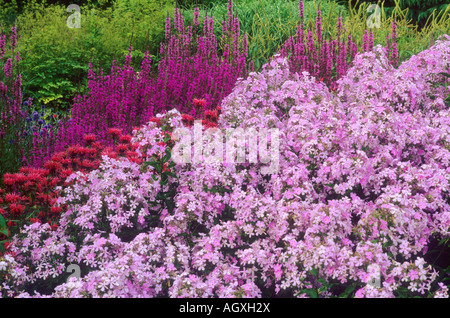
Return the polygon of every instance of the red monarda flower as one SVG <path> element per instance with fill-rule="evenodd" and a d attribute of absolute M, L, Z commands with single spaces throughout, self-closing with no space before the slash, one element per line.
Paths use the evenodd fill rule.
<path fill-rule="evenodd" d="M 205 111 L 205 116 L 206 120 L 214 122 L 217 122 L 217 111 L 213 110 L 209 110 Z"/>
<path fill-rule="evenodd" d="M 51 157 L 51 161 L 54 162 L 61 162 L 62 160 L 65 156 L 65 152 L 60 152 L 55 154 Z"/>
<path fill-rule="evenodd" d="M 80 153 L 80 148 L 77 144 L 76 146 L 72 146 L 67 149 L 67 153 L 68 153 L 70 157 L 74 158 L 76 156 Z"/>
<path fill-rule="evenodd" d="M 22 205 L 14 203 L 13 203 L 9 205 L 10 213 L 15 216 L 17 216 L 21 215 L 24 209 L 24 207 Z"/>
<path fill-rule="evenodd" d="M 50 221 L 48 223 L 50 226 L 52 231 L 55 231 L 58 227 L 58 225 L 53 223 Z"/>
<path fill-rule="evenodd" d="M 26 177 L 23 173 L 16 173 L 18 174 L 14 174 L 15 182 L 19 184 L 23 184 L 28 181 L 27 175 Z"/>
<path fill-rule="evenodd" d="M 72 174 L 72 170 L 70 169 L 62 169 L 59 173 L 59 177 L 63 179 L 64 179 L 71 175 Z"/>
<path fill-rule="evenodd" d="M 101 156 L 104 156 L 105 155 L 113 159 L 117 159 L 118 157 L 117 153 L 114 151 L 109 147 L 106 148 L 102 151 Z"/>
<path fill-rule="evenodd" d="M 154 122 L 157 123 L 158 126 L 161 125 L 161 122 L 159 118 L 153 117 L 150 119 L 150 122 Z"/>
<path fill-rule="evenodd" d="M 50 212 L 53 214 L 60 214 L 62 210 L 61 207 L 57 206 L 53 206 L 55 207 L 51 207 Z"/>
<path fill-rule="evenodd" d="M 88 135 L 84 135 L 83 139 L 89 144 L 95 141 L 96 141 L 96 136 L 93 134 L 86 134 Z"/>
<path fill-rule="evenodd" d="M 213 122 L 207 122 L 205 126 L 206 129 L 211 128 L 216 128 L 217 126 L 217 124 Z"/>
<path fill-rule="evenodd" d="M 17 195 L 19 194 L 11 193 L 7 193 L 5 196 L 5 201 L 9 203 L 15 203 L 21 200 L 21 196 Z"/>
<path fill-rule="evenodd" d="M 126 144 L 131 142 L 131 136 L 129 135 L 122 135 L 121 137 L 120 135 L 119 141 L 124 144 Z"/>
<path fill-rule="evenodd" d="M 193 125 L 194 123 L 194 117 L 190 115 L 186 114 L 182 114 L 181 117 L 182 115 L 182 122 L 184 125 L 189 127 Z"/>
<path fill-rule="evenodd" d="M 36 182 L 40 182 L 43 177 L 44 176 L 40 173 L 38 172 L 34 172 L 27 175 L 27 177 L 28 180 L 26 181 Z"/>
<path fill-rule="evenodd" d="M 206 100 L 204 99 L 194 99 L 193 102 L 195 107 L 200 109 L 205 108 L 206 104 Z"/>
<path fill-rule="evenodd" d="M 61 166 L 58 162 L 54 161 L 49 161 L 44 164 L 45 168 L 49 170 L 49 173 L 55 173 Z"/>
<path fill-rule="evenodd" d="M 120 152 L 123 153 L 128 150 L 129 150 L 128 146 L 124 144 L 119 144 L 121 145 L 118 145 L 116 149 Z"/>
<path fill-rule="evenodd" d="M 114 137 L 117 137 L 121 135 L 122 134 L 122 130 L 118 128 L 111 128 L 108 130 L 108 134 L 109 134 Z"/>

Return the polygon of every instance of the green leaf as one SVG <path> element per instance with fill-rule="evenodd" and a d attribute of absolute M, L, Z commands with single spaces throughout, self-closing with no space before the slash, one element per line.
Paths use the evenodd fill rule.
<path fill-rule="evenodd" d="M 323 293 L 324 292 L 328 289 L 327 286 L 321 286 L 318 291 L 319 293 Z"/>
<path fill-rule="evenodd" d="M 450 74 L 449 73 L 441 72 L 437 74 L 442 75 L 446 77 L 450 78 Z"/>
<path fill-rule="evenodd" d="M 0 229 L 5 229 L 6 227 L 6 222 L 3 216 L 0 214 Z"/>
<path fill-rule="evenodd" d="M 160 183 L 162 187 L 163 186 L 166 185 L 168 182 L 168 178 L 167 177 L 163 177 Z"/>
<path fill-rule="evenodd" d="M 328 283 L 324 278 L 320 278 L 319 277 L 318 282 L 325 286 L 329 285 L 328 284 Z"/>
<path fill-rule="evenodd" d="M 318 298 L 318 295 L 316 290 L 312 289 L 303 289 L 299 292 L 301 293 L 305 293 L 307 294 L 312 298 Z"/>
<path fill-rule="evenodd" d="M 0 233 L 2 233 L 6 236 L 9 237 L 9 233 L 7 229 L 0 229 Z"/>
<path fill-rule="evenodd" d="M 168 162 L 170 160 L 171 156 L 171 152 L 169 150 L 168 153 L 166 148 L 166 154 L 167 155 L 163 156 L 162 161 L 164 163 Z"/>
<path fill-rule="evenodd" d="M 161 163 L 152 161 L 148 162 L 145 162 L 146 167 L 147 166 L 152 166 L 159 174 L 162 170 L 162 166 Z"/>

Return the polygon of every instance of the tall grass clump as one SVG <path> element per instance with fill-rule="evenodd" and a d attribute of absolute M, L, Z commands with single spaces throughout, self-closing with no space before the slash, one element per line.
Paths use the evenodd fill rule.
<path fill-rule="evenodd" d="M 247 34 L 248 46 L 248 60 L 253 62 L 255 70 L 261 70 L 262 66 L 279 50 L 290 36 L 294 35 L 299 24 L 300 20 L 298 13 L 298 1 L 256 0 L 239 0 L 234 2 L 234 12 L 239 18 L 242 34 Z M 315 14 L 320 4 L 323 17 L 323 26 L 324 32 L 333 32 L 334 22 L 340 13 L 344 18 L 347 14 L 347 10 L 345 6 L 336 5 L 333 1 L 324 0 L 326 1 L 305 1 L 304 20 L 306 24 L 315 24 Z M 216 21 L 222 21 L 226 19 L 228 9 L 226 3 L 220 2 L 215 2 L 211 7 L 204 7 L 200 11 L 200 16 L 212 15 Z M 194 16 L 192 10 L 184 10 L 183 17 L 188 21 L 193 21 Z M 222 29 L 217 24 L 214 30 L 217 37 L 222 37 Z"/>

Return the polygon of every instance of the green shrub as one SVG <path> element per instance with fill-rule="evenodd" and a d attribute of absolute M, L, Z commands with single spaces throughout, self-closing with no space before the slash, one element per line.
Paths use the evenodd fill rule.
<path fill-rule="evenodd" d="M 17 4 L 16 0 L 10 0 L 12 1 L 4 0 L 0 0 L 0 24 L 2 24 L 4 28 L 8 29 L 12 26 L 16 18 L 18 13 Z"/>
<path fill-rule="evenodd" d="M 176 0 L 176 3 L 177 7 L 190 10 L 196 8 L 194 7 L 211 8 L 218 4 L 225 4 L 229 1 L 227 0 Z"/>
<path fill-rule="evenodd" d="M 33 98 L 38 102 L 60 110 L 68 110 L 76 94 L 85 92 L 87 81 L 88 66 L 90 62 L 97 68 L 109 70 L 114 59 L 121 61 L 128 51 L 129 47 L 133 45 L 133 57 L 142 57 L 147 49 L 153 55 L 157 55 L 159 51 L 159 44 L 164 38 L 164 21 L 168 12 L 173 12 L 174 0 L 117 0 L 107 7 L 107 1 L 98 1 L 98 6 L 90 5 L 80 6 L 81 14 L 81 28 L 69 28 L 66 23 L 70 14 L 63 5 L 47 5 L 43 0 L 41 4 L 35 1 L 28 3 L 26 9 L 18 16 L 17 23 L 18 29 L 22 39 L 20 49 L 22 55 L 24 71 L 24 94 Z M 137 65 L 140 59 L 134 59 Z"/>

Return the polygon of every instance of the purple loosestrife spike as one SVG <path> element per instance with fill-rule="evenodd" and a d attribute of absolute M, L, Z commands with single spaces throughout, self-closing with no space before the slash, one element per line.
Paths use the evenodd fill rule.
<path fill-rule="evenodd" d="M 331 73 L 333 65 L 333 59 L 332 61 L 331 51 L 330 46 L 331 48 L 331 42 L 326 42 L 326 74 L 327 82 L 330 83 L 331 81 Z"/>
<path fill-rule="evenodd" d="M 316 30 L 318 42 L 319 47 L 321 46 L 322 42 L 322 27 L 321 16 L 321 12 L 320 7 L 317 12 L 316 23 Z"/>
<path fill-rule="evenodd" d="M 339 15 L 337 19 L 337 38 L 340 39 L 342 33 L 342 29 L 343 25 L 342 22 L 342 17 Z"/>
<path fill-rule="evenodd" d="M 199 25 L 199 8 L 197 7 L 195 7 L 194 12 L 194 27 L 196 31 Z"/>
<path fill-rule="evenodd" d="M 4 72 L 7 78 L 12 77 L 12 61 L 10 57 L 6 62 L 4 68 Z"/>
<path fill-rule="evenodd" d="M 302 25 L 303 25 L 304 19 L 304 7 L 303 0 L 300 0 L 299 3 L 299 16 L 301 24 Z"/>
<path fill-rule="evenodd" d="M 1 35 L 0 33 L 0 60 L 2 60 L 5 53 L 6 36 L 7 35 Z"/>
<path fill-rule="evenodd" d="M 396 67 L 398 63 L 398 59 L 397 42 L 397 34 L 396 30 L 397 28 L 395 19 L 392 23 L 392 59 L 391 64 Z"/>
<path fill-rule="evenodd" d="M 223 56 L 217 56 L 217 45 L 213 30 L 214 24 L 212 17 L 205 17 L 203 34 L 196 37 L 191 36 L 193 29 L 189 28 L 187 34 L 182 34 L 184 30 L 184 25 L 178 11 L 174 19 L 173 35 L 169 35 L 170 23 L 166 23 L 166 30 L 168 38 L 160 45 L 161 59 L 158 65 L 157 73 L 151 76 L 151 60 L 149 56 L 144 58 L 140 69 L 141 73 L 136 75 L 131 65 L 131 56 L 127 57 L 130 66 L 122 68 L 113 63 L 110 75 L 95 74 L 91 63 L 88 75 L 88 84 L 89 94 L 77 99 L 72 108 L 72 119 L 64 124 L 55 137 L 55 144 L 51 150 L 62 149 L 66 146 L 82 142 L 81 137 L 87 133 L 97 134 L 99 140 L 111 145 L 113 141 L 107 133 L 108 128 L 114 126 L 130 133 L 133 126 L 139 126 L 146 123 L 149 119 L 159 113 L 175 108 L 185 113 L 195 113 L 192 103 L 193 98 L 205 98 L 208 109 L 214 108 L 220 103 L 222 98 L 231 92 L 237 79 L 247 73 L 246 58 L 248 47 L 247 39 L 244 35 L 242 51 L 238 48 L 239 41 L 235 46 L 238 53 L 234 56 L 230 56 L 231 47 L 226 45 Z M 239 20 L 233 17 L 232 22 L 229 27 L 234 29 L 232 35 L 239 39 Z M 45 151 L 45 156 L 50 152 Z M 191 52 L 195 46 L 196 50 Z M 193 45 L 194 40 L 197 45 Z"/>
<path fill-rule="evenodd" d="M 11 28 L 12 34 L 10 38 L 10 42 L 12 52 L 13 51 L 16 49 L 17 45 L 17 28 L 14 26 Z"/>
<path fill-rule="evenodd" d="M 224 19 L 222 22 L 222 37 L 225 38 L 226 38 L 227 31 L 228 27 L 227 29 L 227 23 Z"/>

